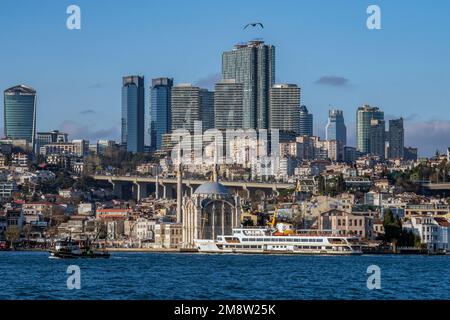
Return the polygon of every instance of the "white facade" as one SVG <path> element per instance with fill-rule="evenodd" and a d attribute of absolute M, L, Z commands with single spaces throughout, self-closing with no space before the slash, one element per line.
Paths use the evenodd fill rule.
<path fill-rule="evenodd" d="M 404 224 L 404 229 L 408 229 L 412 230 L 415 234 L 419 236 L 422 244 L 426 244 L 428 249 L 433 252 L 439 251 L 443 251 L 450 252 L 450 223 L 449 219 L 443 218 L 437 218 L 430 216 L 412 216 L 410 221 L 408 224 Z"/>

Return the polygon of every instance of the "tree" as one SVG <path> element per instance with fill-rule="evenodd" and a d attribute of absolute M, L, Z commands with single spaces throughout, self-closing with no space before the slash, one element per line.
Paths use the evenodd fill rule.
<path fill-rule="evenodd" d="M 385 232 L 385 241 L 390 242 L 397 240 L 401 237 L 402 227 L 401 222 L 399 218 L 394 218 L 393 214 L 391 209 L 387 209 L 384 214 L 383 224 Z"/>
<path fill-rule="evenodd" d="M 16 226 L 10 226 L 6 229 L 5 234 L 6 240 L 9 242 L 11 247 L 14 247 L 14 243 L 18 241 L 20 238 L 20 231 L 18 227 Z"/>
<path fill-rule="evenodd" d="M 320 195 L 324 195 L 326 192 L 326 187 L 325 180 L 323 176 L 319 175 L 318 178 L 318 191 Z"/>
<path fill-rule="evenodd" d="M 30 238 L 30 236 L 32 228 L 30 224 L 26 224 L 23 228 L 23 233 L 27 241 L 27 246 L 29 246 Z"/>
<path fill-rule="evenodd" d="M 342 174 L 339 174 L 338 178 L 337 176 L 336 186 L 336 190 L 337 194 L 340 194 L 346 191 L 346 188 L 345 179 L 344 179 Z"/>

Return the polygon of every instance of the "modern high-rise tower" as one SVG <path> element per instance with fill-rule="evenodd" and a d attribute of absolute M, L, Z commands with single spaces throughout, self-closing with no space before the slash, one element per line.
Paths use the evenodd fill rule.
<path fill-rule="evenodd" d="M 201 88 L 200 91 L 201 106 L 200 110 L 201 114 L 202 126 L 203 130 L 207 130 L 215 127 L 214 104 L 214 92 L 204 89 Z"/>
<path fill-rule="evenodd" d="M 369 153 L 378 156 L 382 159 L 384 159 L 385 155 L 385 121 L 378 119 L 373 119 L 370 121 L 369 140 Z"/>
<path fill-rule="evenodd" d="M 32 88 L 25 85 L 18 85 L 5 90 L 4 93 L 4 125 L 5 137 L 13 139 L 25 139 L 34 148 L 36 125 L 36 91 Z"/>
<path fill-rule="evenodd" d="M 341 110 L 333 109 L 329 111 L 329 115 L 328 122 L 326 126 L 326 140 L 330 141 L 332 140 L 336 140 L 341 142 L 344 147 L 347 143 L 347 137 L 346 126 L 344 120 L 343 111 Z"/>
<path fill-rule="evenodd" d="M 194 127 L 194 121 L 202 121 L 202 129 L 205 130 L 214 127 L 214 93 L 204 89 L 188 84 L 180 84 L 172 88 L 171 101 L 172 130 L 182 129 L 186 129 L 193 133 Z"/>
<path fill-rule="evenodd" d="M 152 84 L 150 92 L 150 123 L 148 128 L 150 137 L 150 147 L 154 150 L 159 150 L 162 145 L 162 135 L 170 132 L 171 128 L 171 92 L 173 85 L 173 78 L 157 78 L 152 80 Z"/>
<path fill-rule="evenodd" d="M 293 132 L 299 135 L 300 131 L 300 88 L 294 84 L 276 84 L 272 86 L 270 93 L 270 121 L 269 119 L 270 129 L 276 129 Z"/>
<path fill-rule="evenodd" d="M 144 78 L 140 76 L 123 76 L 122 97 L 122 110 L 121 133 L 121 142 L 123 146 L 126 146 L 126 150 L 130 152 L 144 152 L 144 119 L 145 115 L 144 108 Z"/>
<path fill-rule="evenodd" d="M 384 112 L 376 107 L 370 107 L 369 105 L 365 105 L 358 108 L 356 118 L 356 127 L 357 149 L 358 151 L 364 154 L 370 153 L 370 142 L 371 120 L 384 120 Z"/>
<path fill-rule="evenodd" d="M 299 135 L 304 136 L 313 136 L 313 115 L 309 113 L 308 108 L 304 105 L 300 107 L 300 120 Z"/>
<path fill-rule="evenodd" d="M 404 158 L 404 131 L 403 118 L 399 118 L 401 119 L 389 120 L 389 151 L 388 156 L 392 159 L 400 159 Z"/>
<path fill-rule="evenodd" d="M 243 84 L 237 82 L 233 78 L 228 80 L 223 80 L 215 85 L 214 100 L 215 129 L 241 129 L 243 126 Z"/>
<path fill-rule="evenodd" d="M 259 40 L 254 40 L 244 44 L 235 45 L 234 49 L 223 53 L 222 58 L 222 79 L 234 79 L 239 83 L 243 83 L 243 129 L 255 128 L 266 129 L 269 127 L 269 95 L 270 89 L 275 81 L 275 46 L 264 44 L 264 42 Z"/>

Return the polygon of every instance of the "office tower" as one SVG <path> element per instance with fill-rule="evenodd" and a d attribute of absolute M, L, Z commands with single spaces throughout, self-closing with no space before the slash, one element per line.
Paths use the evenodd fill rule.
<path fill-rule="evenodd" d="M 307 107 L 303 105 L 303 106 L 300 107 L 299 135 L 306 136 L 313 136 L 313 115 L 309 113 Z"/>
<path fill-rule="evenodd" d="M 370 121 L 369 140 L 369 153 L 372 154 L 377 155 L 384 159 L 385 155 L 385 124 L 384 120 L 373 119 Z"/>
<path fill-rule="evenodd" d="M 200 89 L 200 115 L 202 122 L 202 128 L 203 130 L 207 130 L 215 127 L 215 122 L 214 124 L 215 119 L 214 112 L 214 92 L 209 91 L 206 89 Z"/>
<path fill-rule="evenodd" d="M 32 88 L 25 85 L 18 85 L 5 90 L 4 93 L 4 126 L 5 136 L 10 139 L 24 139 L 34 147 L 36 124 L 36 91 Z"/>
<path fill-rule="evenodd" d="M 101 155 L 103 155 L 108 148 L 113 148 L 116 144 L 114 140 L 98 140 L 96 144 L 97 153 Z"/>
<path fill-rule="evenodd" d="M 223 80 L 215 85 L 214 100 L 215 129 L 241 129 L 243 126 L 243 84 L 233 79 Z"/>
<path fill-rule="evenodd" d="M 333 109 L 329 111 L 329 115 L 328 122 L 326 126 L 326 140 L 330 141 L 332 140 L 336 140 L 340 142 L 345 146 L 347 143 L 347 137 L 346 126 L 344 120 L 343 111 L 341 110 Z"/>
<path fill-rule="evenodd" d="M 403 118 L 399 118 L 401 119 L 389 120 L 389 158 L 393 159 L 398 158 L 404 158 L 404 133 Z"/>
<path fill-rule="evenodd" d="M 194 121 L 202 121 L 202 129 L 205 130 L 214 127 L 214 93 L 189 84 L 180 84 L 172 88 L 171 103 L 172 130 L 182 129 L 186 129 L 193 133 L 194 127 Z"/>
<path fill-rule="evenodd" d="M 239 83 L 243 83 L 243 129 L 255 128 L 267 129 L 269 125 L 269 95 L 270 89 L 275 80 L 275 46 L 264 44 L 264 41 L 254 40 L 247 43 L 235 45 L 233 50 L 224 52 L 222 56 L 222 79 L 234 79 Z"/>
<path fill-rule="evenodd" d="M 122 111 L 121 134 L 121 142 L 123 146 L 126 146 L 126 150 L 130 152 L 144 152 L 144 116 L 145 118 L 144 109 L 144 77 L 138 76 L 123 76 L 122 97 Z"/>
<path fill-rule="evenodd" d="M 54 130 L 50 132 L 38 132 L 36 135 L 36 152 L 39 153 L 41 147 L 51 143 L 57 143 L 61 142 L 64 143 L 68 142 L 68 134 L 63 132 L 61 132 L 58 130 Z"/>
<path fill-rule="evenodd" d="M 410 161 L 417 161 L 418 157 L 418 150 L 417 148 L 409 147 L 405 147 L 404 150 L 404 159 Z"/>
<path fill-rule="evenodd" d="M 150 125 L 148 129 L 150 137 L 150 149 L 157 150 L 161 149 L 162 143 L 162 135 L 171 132 L 171 92 L 173 85 L 173 78 L 157 78 L 152 80 L 152 84 L 150 92 Z"/>
<path fill-rule="evenodd" d="M 378 120 L 384 120 L 384 112 L 376 107 L 371 107 L 367 105 L 358 108 L 357 112 L 356 121 L 356 127 L 357 149 L 361 154 L 368 154 L 370 151 L 370 136 L 371 122 L 373 119 Z"/>
<path fill-rule="evenodd" d="M 272 86 L 270 93 L 270 121 L 269 121 L 271 129 L 276 129 L 295 132 L 296 134 L 300 134 L 300 88 L 294 84 L 276 84 Z"/>

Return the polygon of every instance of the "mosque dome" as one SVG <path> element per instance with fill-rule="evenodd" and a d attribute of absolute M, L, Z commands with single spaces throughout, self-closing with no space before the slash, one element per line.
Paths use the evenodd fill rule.
<path fill-rule="evenodd" d="M 194 194 L 209 195 L 228 195 L 231 193 L 230 192 L 227 187 L 217 182 L 209 182 L 201 185 L 195 190 Z"/>

